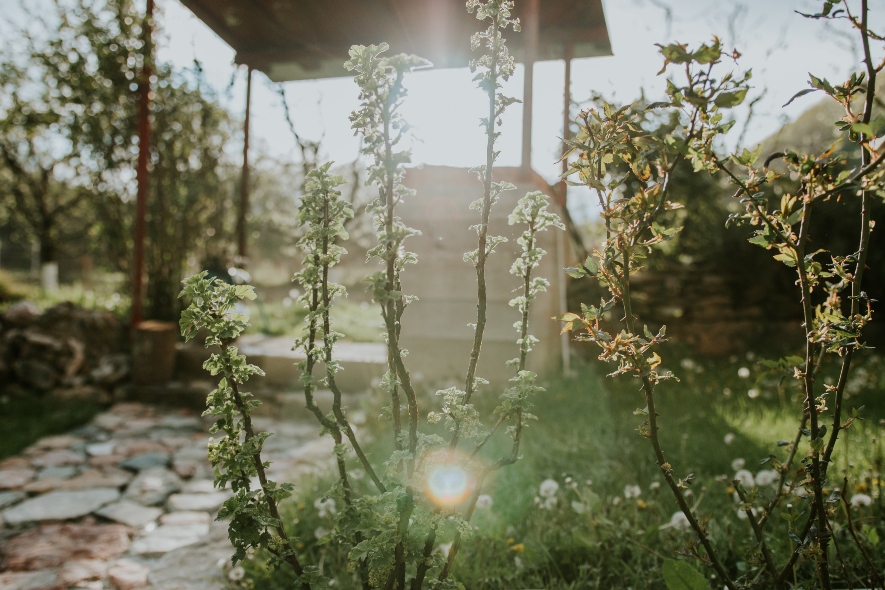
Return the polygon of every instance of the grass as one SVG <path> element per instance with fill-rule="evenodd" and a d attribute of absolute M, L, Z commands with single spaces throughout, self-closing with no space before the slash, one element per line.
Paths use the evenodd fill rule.
<path fill-rule="evenodd" d="M 525 430 L 521 461 L 501 471 L 483 489 L 493 498 L 492 508 L 477 511 L 473 523 L 476 529 L 457 558 L 453 575 L 469 589 L 514 588 L 665 588 L 661 570 L 664 559 L 681 559 L 692 536 L 668 524 L 678 508 L 655 463 L 650 444 L 635 431 L 642 419 L 633 412 L 644 405 L 635 379 L 600 377 L 607 367 L 589 365 L 574 378 L 551 381 L 535 408 L 539 419 Z M 769 373 L 757 361 L 739 358 L 705 362 L 674 355 L 673 369 L 682 380 L 661 385 L 658 396 L 662 442 L 667 457 L 681 477 L 694 474 L 690 500 L 697 515 L 710 516 L 709 533 L 732 576 L 750 584 L 756 578 L 766 587 L 757 544 L 733 497 L 733 461 L 740 458 L 753 474 L 767 468 L 770 454 L 783 460 L 787 450 L 776 443 L 794 438 L 801 396 L 794 382 Z M 858 491 L 874 496 L 873 506 L 855 509 L 855 523 L 868 527 L 869 540 L 861 540 L 878 564 L 885 563 L 885 545 L 876 539 L 885 535 L 879 475 L 882 469 L 885 372 L 880 357 L 866 357 L 846 401 L 847 411 L 863 406 L 862 419 L 840 435 L 827 493 L 849 475 L 849 498 Z M 344 568 L 344 551 L 336 543 L 318 544 L 316 529 L 334 529 L 332 517 L 320 518 L 312 500 L 328 491 L 334 480 L 330 475 L 311 482 L 299 482 L 299 495 L 285 509 L 308 563 L 323 563 L 327 574 L 335 572 L 339 587 L 350 588 L 353 581 Z M 806 501 L 792 495 L 784 500 L 767 529 L 767 540 L 778 564 L 784 563 L 795 545 L 787 533 L 798 529 Z M 835 588 L 846 586 L 846 571 L 855 587 L 865 587 L 866 567 L 847 532 L 844 508 L 835 503 L 833 520 L 840 528 L 836 539 L 849 567 L 843 572 L 832 553 Z M 286 575 L 264 571 L 259 560 L 246 565 L 257 588 L 285 588 Z M 379 465 L 391 450 L 386 424 L 371 424 L 374 441 L 367 448 Z M 539 506 L 539 485 L 548 478 L 558 483 L 554 507 Z M 499 436 L 483 450 L 490 461 L 507 452 L 510 440 Z M 813 559 L 805 558 L 796 569 L 796 581 L 814 584 Z M 820 379 L 833 380 L 838 369 L 835 362 L 824 366 Z M 476 401 L 484 416 L 495 403 L 490 394 Z M 707 577 L 712 572 L 695 559 L 687 560 Z M 759 505 L 772 488 L 759 488 Z M 738 373 L 742 367 L 751 370 L 746 378 Z M 637 498 L 627 486 L 638 486 Z"/>
<path fill-rule="evenodd" d="M 43 310 L 62 302 L 70 302 L 87 309 L 100 309 L 109 311 L 121 319 L 128 318 L 130 307 L 130 298 L 124 278 L 120 273 L 94 273 L 89 281 L 78 281 L 60 284 L 57 292 L 50 293 L 42 289 L 38 285 L 28 278 L 27 273 L 4 271 L 0 277 L 0 284 L 4 284 L 15 296 L 6 300 L 0 299 L 0 313 L 20 299 L 26 299 L 34 303 Z"/>
<path fill-rule="evenodd" d="M 290 336 L 294 338 L 300 336 L 304 330 L 303 321 L 307 312 L 304 306 L 288 297 L 280 301 L 262 301 L 260 297 L 247 305 L 251 319 L 249 331 L 276 336 Z M 377 305 L 345 299 L 340 299 L 332 309 L 332 321 L 338 331 L 344 333 L 344 340 L 359 342 L 381 342 L 383 329 L 381 317 Z"/>
<path fill-rule="evenodd" d="M 46 436 L 63 433 L 86 423 L 103 408 L 100 405 L 80 402 L 72 403 L 61 403 L 55 400 L 26 396 L 1 396 L 0 401 L 0 431 L 3 435 L 0 439 L 0 459 L 15 455 L 40 438 Z"/>

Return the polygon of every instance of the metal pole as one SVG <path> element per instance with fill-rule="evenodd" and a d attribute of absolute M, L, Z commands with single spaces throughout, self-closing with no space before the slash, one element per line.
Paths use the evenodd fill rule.
<path fill-rule="evenodd" d="M 531 159 L 532 135 L 533 76 L 533 65 L 537 58 L 539 39 L 539 6 L 540 0 L 528 0 L 525 8 L 523 31 L 525 41 L 524 64 L 525 68 L 523 106 L 523 132 L 521 166 L 523 174 L 527 174 L 532 170 Z"/>
<path fill-rule="evenodd" d="M 152 35 L 154 0 L 147 0 L 143 32 L 144 36 L 143 61 L 139 84 L 139 103 L 138 124 L 139 150 L 137 162 L 137 191 L 134 248 L 134 261 L 132 279 L 132 304 L 130 321 L 133 328 L 142 321 L 142 303 L 146 224 L 146 208 L 148 192 L 148 161 L 151 141 L 150 114 L 150 99 L 152 68 Z"/>
<path fill-rule="evenodd" d="M 241 179 L 241 195 L 237 226 L 239 266 L 244 266 L 248 253 L 246 220 L 249 207 L 249 162 L 248 158 L 250 129 L 250 107 L 251 101 L 252 67 L 248 65 L 247 74 L 246 101 L 245 110 L 243 156 Z"/>

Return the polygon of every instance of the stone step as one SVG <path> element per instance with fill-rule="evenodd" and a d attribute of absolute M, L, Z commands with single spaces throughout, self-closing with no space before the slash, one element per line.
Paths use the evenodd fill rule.
<path fill-rule="evenodd" d="M 258 366 L 265 372 L 265 377 L 255 377 L 250 383 L 252 389 L 290 387 L 298 387 L 300 373 L 296 365 L 306 358 L 300 351 L 292 351 L 293 337 L 272 337 L 261 334 L 244 336 L 237 343 L 241 352 L 247 356 L 249 362 Z M 337 342 L 335 348 L 335 356 L 343 368 L 336 374 L 336 383 L 343 392 L 354 393 L 369 390 L 386 372 L 386 346 L 382 343 Z M 208 358 L 212 351 L 202 347 L 190 345 L 179 345 L 177 349 L 176 370 L 176 379 L 183 382 L 203 380 L 211 380 L 211 376 L 202 368 L 203 362 Z M 323 366 L 317 366 L 314 375 L 317 379 L 323 376 Z"/>

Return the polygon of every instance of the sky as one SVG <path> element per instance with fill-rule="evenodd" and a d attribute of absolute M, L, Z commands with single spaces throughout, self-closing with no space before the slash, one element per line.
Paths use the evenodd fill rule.
<path fill-rule="evenodd" d="M 845 33 L 848 27 L 802 18 L 793 11 L 815 12 L 821 0 L 602 0 L 614 56 L 578 59 L 572 64 L 572 97 L 580 103 L 596 92 L 615 102 L 632 102 L 643 89 L 651 101 L 663 96 L 664 78 L 656 76 L 662 63 L 655 44 L 677 41 L 695 46 L 717 35 L 728 48 L 735 47 L 743 54 L 737 66 L 729 63 L 724 67 L 753 70 L 753 89 L 747 102 L 764 93 L 745 132 L 740 125 L 733 131 L 731 141 L 753 146 L 816 102 L 816 94 L 803 97 L 787 107 L 782 107 L 794 93 L 806 87 L 809 73 L 840 81 L 860 59 L 860 45 Z M 477 89 L 467 68 L 417 72 L 406 82 L 410 93 L 402 112 L 413 127 L 413 161 L 417 163 L 470 167 L 484 162 L 485 141 L 478 123 L 486 107 L 483 93 Z M 241 117 L 245 106 L 245 69 L 234 66 L 234 51 L 177 0 L 157 0 L 162 32 L 158 40 L 158 58 L 188 68 L 198 59 L 209 84 L 215 88 L 220 101 Z M 357 157 L 358 145 L 347 116 L 357 107 L 357 88 L 350 78 L 293 82 L 283 85 L 297 131 L 307 139 L 322 140 L 322 158 L 344 163 Z M 532 164 L 551 183 L 558 178 L 562 127 L 564 65 L 562 60 L 535 64 Z M 251 142 L 254 148 L 277 158 L 298 159 L 276 86 L 256 71 L 253 82 Z M 507 109 L 499 142 L 501 166 L 518 166 L 520 157 L 522 104 Z M 523 69 L 520 65 L 503 92 L 516 97 L 522 96 Z M 885 0 L 870 0 L 873 25 L 885 22 Z M 592 214 L 584 194 L 577 190 L 573 200 L 573 215 Z M 0 13 L 15 19 L 19 0 L 0 0 Z M 741 120 L 746 114 L 745 107 L 736 113 Z"/>

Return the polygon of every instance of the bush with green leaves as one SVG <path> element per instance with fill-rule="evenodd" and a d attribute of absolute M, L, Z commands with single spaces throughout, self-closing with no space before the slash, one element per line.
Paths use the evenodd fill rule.
<path fill-rule="evenodd" d="M 718 40 L 691 50 L 678 43 L 660 47 L 666 65 L 684 73 L 685 80 L 667 79 L 668 101 L 648 105 L 604 106 L 602 113 L 591 108 L 580 115 L 581 131 L 571 146 L 580 155 L 568 172 L 598 193 L 606 228 L 606 240 L 575 274 L 594 275 L 610 294 L 597 306 L 583 306 L 581 313 L 563 316 L 566 330 L 582 327 L 581 339 L 595 343 L 602 350 L 599 359 L 617 365 L 611 376 L 628 375 L 639 379 L 645 405 L 635 412 L 644 418 L 638 433 L 649 439 L 662 474 L 694 536 L 686 542 L 685 553 L 710 566 L 727 589 L 752 586 L 761 575 L 769 587 L 812 586 L 830 589 L 836 579 L 852 583 L 835 538 L 834 526 L 846 527 L 866 563 L 865 583 L 881 588 L 883 577 L 868 551 L 870 542 L 852 520 L 846 496 L 847 477 L 840 481 L 829 471 L 840 432 L 850 427 L 858 415 L 843 416 L 843 402 L 853 356 L 865 348 L 861 331 L 872 318 L 871 301 L 862 288 L 871 229 L 870 201 L 885 190 L 881 156 L 871 142 L 885 132 L 885 117 L 873 117 L 875 78 L 880 68 L 871 58 L 870 43 L 883 38 L 867 28 L 869 9 L 865 0 L 855 15 L 849 2 L 824 1 L 822 11 L 807 18 L 847 20 L 858 33 L 864 49 L 864 69 L 839 86 L 811 75 L 811 87 L 798 93 L 823 92 L 839 103 L 846 114 L 837 124 L 844 134 L 840 140 L 861 153 L 861 166 L 852 168 L 831 149 L 824 154 L 805 155 L 786 150 L 769 155 L 760 163 L 761 149 L 722 156 L 716 140 L 734 124 L 724 115 L 746 97 L 749 75 L 720 74 L 723 50 Z M 680 475 L 664 454 L 659 435 L 656 390 L 661 382 L 677 378 L 671 371 L 661 371 L 660 345 L 666 341 L 665 326 L 654 332 L 639 323 L 631 308 L 630 277 L 639 270 L 650 249 L 672 238 L 682 228 L 661 224 L 661 213 L 682 206 L 671 200 L 670 182 L 675 169 L 689 165 L 697 173 L 722 173 L 730 179 L 745 211 L 730 216 L 728 224 L 749 224 L 756 232 L 749 242 L 774 252 L 774 259 L 796 270 L 797 297 L 801 300 L 806 345 L 803 357 L 788 357 L 769 365 L 802 383 L 804 394 L 795 436 L 769 455 L 778 482 L 772 494 L 735 479 L 734 486 L 757 544 L 756 569 L 741 573 L 730 567 L 711 539 L 713 516 L 696 514 L 685 497 L 695 477 L 691 474 Z M 816 204 L 833 199 L 851 199 L 861 201 L 857 249 L 850 252 L 829 251 L 823 237 L 809 235 L 810 220 Z M 683 123 L 665 136 L 650 135 L 641 124 L 651 109 L 677 113 Z M 790 191 L 777 200 L 764 191 L 777 175 L 768 166 L 775 160 L 783 160 L 794 180 Z M 842 365 L 837 383 L 820 386 L 815 380 L 819 368 L 828 355 L 837 355 Z M 783 556 L 773 553 L 771 536 L 791 538 L 795 546 Z M 797 565 L 805 561 L 815 564 L 811 576 L 797 581 Z M 622 330 L 613 330 L 604 321 L 623 311 Z M 839 525 L 834 517 L 841 503 L 847 508 L 848 522 Z M 701 582 L 674 587 L 706 587 L 703 576 L 695 572 L 686 575 Z M 628 164 L 629 172 L 608 174 L 613 162 Z M 782 499 L 798 492 L 787 510 Z"/>
<path fill-rule="evenodd" d="M 417 257 L 404 249 L 409 237 L 417 234 L 397 217 L 396 207 L 416 194 L 402 183 L 410 153 L 399 146 L 409 127 L 399 112 L 406 95 L 404 77 L 429 63 L 413 55 L 384 56 L 388 45 L 354 46 L 345 65 L 360 88 L 360 108 L 351 115 L 352 126 L 363 138 L 363 153 L 371 160 L 366 174 L 379 195 L 366 209 L 373 219 L 377 244 L 367 253 L 381 268 L 366 279 L 384 320 L 388 369 L 379 386 L 391 402 L 385 409 L 394 451 L 383 465 L 375 465 L 367 457 L 348 418 L 335 378 L 340 367 L 333 350 L 340 335 L 330 321 L 330 310 L 345 289 L 328 278 L 344 251 L 345 222 L 353 213 L 338 189 L 345 179 L 329 174 L 331 162 L 310 172 L 298 216 L 303 233 L 298 245 L 304 254 L 302 269 L 295 276 L 307 311 L 304 336 L 295 342 L 306 358 L 299 365 L 307 408 L 333 440 L 338 479 L 322 498 L 342 505 L 326 542 L 346 545 L 347 567 L 352 585 L 364 588 L 458 588 L 450 573 L 462 541 L 473 531 L 470 522 L 488 475 L 517 461 L 524 429 L 531 416 L 532 398 L 543 389 L 536 384 L 536 375 L 526 369 L 526 357 L 538 341 L 528 331 L 530 304 L 549 284 L 534 274 L 545 252 L 538 246 L 539 232 L 563 227 L 542 192 L 530 192 L 518 201 L 508 223 L 524 228 L 518 240 L 522 253 L 510 266 L 521 293 L 510 302 L 518 314 L 513 376 L 487 426 L 470 398 L 487 382 L 476 374 L 486 324 L 487 292 L 485 274 L 488 258 L 505 239 L 488 233 L 490 212 L 503 192 L 516 187 L 493 179 L 500 116 L 515 99 L 500 94 L 501 83 L 511 77 L 515 66 L 501 35 L 506 28 L 518 29 L 518 21 L 511 17 L 512 1 L 469 1 L 466 7 L 489 26 L 472 37 L 473 49 L 485 48 L 487 53 L 472 63 L 480 89 L 488 94 L 489 114 L 481 123 L 487 134 L 487 161 L 476 170 L 483 187 L 483 197 L 470 206 L 480 212 L 477 249 L 464 256 L 476 268 L 478 302 L 472 353 L 466 361 L 464 389 L 454 387 L 437 392 L 443 407 L 426 418 L 445 427 L 450 436 L 421 432 L 421 401 L 410 376 L 399 335 L 406 310 L 415 297 L 403 293 L 401 277 L 408 264 L 417 263 Z M 189 339 L 200 329 L 209 331 L 206 344 L 222 347 L 204 365 L 214 375 L 222 376 L 218 388 L 209 396 L 207 413 L 219 417 L 214 430 L 223 436 L 210 444 L 210 458 L 217 471 L 216 485 L 230 485 L 234 493 L 218 516 L 230 520 L 229 536 L 236 549 L 234 560 L 241 560 L 255 547 L 268 551 L 275 566 L 291 567 L 300 588 L 327 588 L 331 575 L 299 554 L 297 541 L 289 537 L 280 514 L 280 502 L 291 494 L 291 484 L 268 481 L 260 451 L 267 434 L 254 431 L 250 416 L 256 401 L 241 388 L 251 376 L 262 373 L 237 352 L 234 341 L 245 327 L 246 318 L 235 311 L 238 299 L 255 297 L 251 289 L 211 281 L 202 273 L 185 281 L 183 295 L 191 301 L 181 320 L 182 333 Z M 488 457 L 483 448 L 501 430 L 511 439 L 510 450 L 498 457 Z M 333 392 L 332 408 L 320 408 L 313 393 L 321 386 Z M 352 470 L 356 468 L 368 475 L 374 489 L 354 487 Z M 446 538 L 452 542 L 444 555 L 435 550 Z"/>

